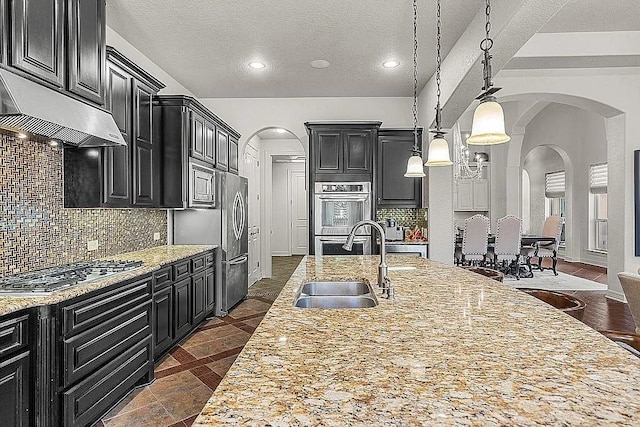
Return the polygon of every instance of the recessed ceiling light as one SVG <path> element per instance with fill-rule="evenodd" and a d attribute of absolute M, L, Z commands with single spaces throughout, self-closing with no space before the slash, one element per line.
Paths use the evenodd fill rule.
<path fill-rule="evenodd" d="M 27 135 L 23 133 L 18 133 L 17 136 L 17 138 L 24 139 L 28 138 L 27 137 Z"/>
<path fill-rule="evenodd" d="M 400 65 L 400 62 L 396 60 L 390 60 L 386 61 L 381 65 L 385 68 L 394 68 Z"/>
<path fill-rule="evenodd" d="M 57 147 L 59 144 L 59 142 L 55 140 L 52 140 L 48 141 L 48 144 L 52 147 Z"/>
<path fill-rule="evenodd" d="M 253 62 L 251 62 L 247 65 L 251 68 L 256 69 L 262 69 L 266 67 L 266 66 L 264 63 L 255 61 Z"/>
<path fill-rule="evenodd" d="M 329 61 L 321 59 L 317 59 L 310 62 L 311 67 L 318 69 L 323 69 L 329 67 L 330 64 Z"/>

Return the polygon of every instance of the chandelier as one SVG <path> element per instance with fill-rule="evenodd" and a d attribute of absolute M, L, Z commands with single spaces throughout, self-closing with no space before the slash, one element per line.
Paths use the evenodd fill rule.
<path fill-rule="evenodd" d="M 452 130 L 454 149 L 454 178 L 457 184 L 460 179 L 483 179 L 483 170 L 488 157 L 486 153 L 482 152 L 471 152 L 468 145 L 464 141 L 461 133 L 459 124 L 456 122 Z"/>

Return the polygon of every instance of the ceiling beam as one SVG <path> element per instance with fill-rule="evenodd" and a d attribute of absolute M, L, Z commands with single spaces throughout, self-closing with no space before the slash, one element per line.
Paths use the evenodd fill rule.
<path fill-rule="evenodd" d="M 483 6 L 466 30 L 461 36 L 442 63 L 441 99 L 443 128 L 450 128 L 465 111 L 481 91 L 482 83 L 482 53 L 479 46 L 484 36 L 485 10 Z M 491 15 L 491 36 L 494 41 L 494 46 L 491 50 L 493 75 L 497 74 L 531 37 L 541 28 L 570 0 L 493 0 Z M 435 73 L 420 93 L 419 100 L 419 108 L 422 124 L 433 123 L 435 118 L 436 92 Z M 443 38 L 447 37 L 446 28 L 444 28 Z"/>

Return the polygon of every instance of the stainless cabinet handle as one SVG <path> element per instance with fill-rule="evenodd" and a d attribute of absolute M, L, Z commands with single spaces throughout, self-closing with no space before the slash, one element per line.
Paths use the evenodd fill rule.
<path fill-rule="evenodd" d="M 238 265 L 246 263 L 248 260 L 248 255 L 247 257 L 246 255 L 241 258 L 237 260 L 228 262 L 228 265 Z"/>

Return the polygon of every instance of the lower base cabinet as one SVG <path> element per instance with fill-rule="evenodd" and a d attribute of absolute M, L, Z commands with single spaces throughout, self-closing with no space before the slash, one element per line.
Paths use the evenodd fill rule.
<path fill-rule="evenodd" d="M 174 326 L 174 337 L 181 337 L 190 331 L 191 327 L 191 297 L 192 279 L 189 277 L 173 285 L 174 299 L 174 317 L 175 321 Z"/>
<path fill-rule="evenodd" d="M 200 323 L 205 317 L 207 313 L 206 310 L 206 278 L 204 270 L 203 272 L 194 275 L 193 278 L 192 312 L 192 323 L 194 326 Z"/>
<path fill-rule="evenodd" d="M 2 426 L 28 426 L 31 424 L 29 419 L 30 415 L 30 350 L 5 359 L 0 359 L 0 418 Z"/>
<path fill-rule="evenodd" d="M 173 301 L 173 287 L 169 285 L 160 290 L 156 290 L 154 294 L 153 312 L 154 324 L 154 354 L 161 354 L 170 348 L 173 343 L 173 309 L 174 305 Z"/>

